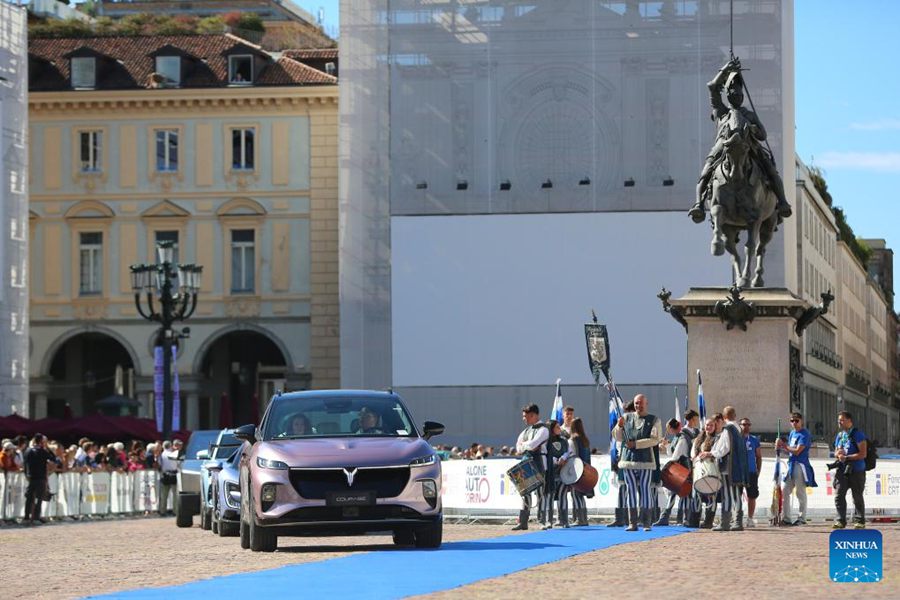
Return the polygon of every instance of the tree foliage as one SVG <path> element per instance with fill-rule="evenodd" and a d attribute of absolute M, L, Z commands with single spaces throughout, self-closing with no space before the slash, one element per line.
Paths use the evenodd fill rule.
<path fill-rule="evenodd" d="M 254 13 L 241 13 L 235 12 L 222 17 L 214 16 L 201 19 L 188 15 L 173 15 L 145 13 L 127 16 L 116 20 L 105 17 L 99 17 L 92 23 L 74 19 L 56 19 L 29 24 L 29 37 L 34 38 L 86 37 L 120 35 L 132 36 L 139 35 L 183 35 L 224 33 L 230 16 L 236 25 L 228 25 L 238 31 L 243 30 L 264 33 L 265 29 L 260 17 Z"/>
<path fill-rule="evenodd" d="M 851 251 L 865 268 L 873 252 L 866 243 L 857 237 L 847 221 L 845 213 L 841 207 L 834 206 L 832 196 L 828 190 L 828 186 L 824 176 L 824 171 L 818 166 L 810 165 L 808 169 L 813 185 L 834 215 L 839 232 L 840 239 L 846 243 Z"/>

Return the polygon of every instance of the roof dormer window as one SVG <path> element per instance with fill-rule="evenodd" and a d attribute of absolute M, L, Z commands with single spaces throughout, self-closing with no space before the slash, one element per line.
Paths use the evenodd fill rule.
<path fill-rule="evenodd" d="M 96 86 L 96 59 L 93 57 L 73 57 L 70 59 L 71 75 L 71 84 L 73 89 L 94 89 Z"/>
<path fill-rule="evenodd" d="M 158 56 L 154 59 L 156 63 L 155 72 L 162 76 L 166 87 L 179 87 L 181 83 L 181 57 L 177 56 Z"/>
<path fill-rule="evenodd" d="M 230 55 L 228 59 L 229 84 L 236 85 L 251 85 L 253 82 L 253 57 L 250 55 Z"/>

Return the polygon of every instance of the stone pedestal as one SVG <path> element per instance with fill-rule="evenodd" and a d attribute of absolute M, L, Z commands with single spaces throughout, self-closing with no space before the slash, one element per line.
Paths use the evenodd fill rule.
<path fill-rule="evenodd" d="M 738 417 L 748 417 L 753 422 L 753 432 L 775 433 L 780 417 L 783 432 L 787 430 L 789 412 L 798 409 L 802 387 L 802 370 L 800 365 L 799 338 L 795 331 L 797 320 L 810 305 L 784 288 L 747 289 L 739 293 L 744 302 L 730 302 L 731 292 L 726 288 L 692 288 L 684 297 L 671 301 L 673 315 L 680 314 L 686 325 L 688 340 L 687 380 L 691 407 L 697 407 L 697 369 L 701 371 L 708 416 L 731 404 L 737 409 Z"/>

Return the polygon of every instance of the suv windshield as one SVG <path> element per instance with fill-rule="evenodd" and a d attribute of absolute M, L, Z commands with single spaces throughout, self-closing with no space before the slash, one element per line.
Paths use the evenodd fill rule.
<path fill-rule="evenodd" d="M 185 448 L 184 458 L 189 460 L 193 459 L 197 459 L 197 454 L 202 450 L 208 449 L 209 445 L 217 438 L 220 430 L 199 430 L 192 433 Z"/>
<path fill-rule="evenodd" d="M 216 459 L 227 458 L 231 456 L 235 449 L 241 445 L 241 442 L 231 433 L 225 433 L 218 442 L 218 445 L 211 445 L 210 450 L 210 459 Z"/>
<path fill-rule="evenodd" d="M 417 432 L 409 415 L 401 403 L 394 398 L 381 398 L 363 397 L 292 398 L 283 396 L 275 398 L 266 416 L 263 435 L 265 440 L 316 437 L 375 436 L 384 437 L 418 436 Z"/>

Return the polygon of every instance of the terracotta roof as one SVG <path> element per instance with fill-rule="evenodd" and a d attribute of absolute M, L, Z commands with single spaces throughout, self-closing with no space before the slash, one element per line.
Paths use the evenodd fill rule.
<path fill-rule="evenodd" d="M 325 48 L 311 49 L 287 49 L 282 52 L 283 55 L 296 60 L 316 59 L 329 60 L 336 60 L 338 57 L 338 48 Z"/>
<path fill-rule="evenodd" d="M 307 84 L 337 84 L 337 78 L 302 63 L 291 58 L 281 57 L 277 62 L 267 67 L 257 80 L 260 85 L 290 85 L 297 82 Z"/>
<path fill-rule="evenodd" d="M 336 82 L 335 78 L 291 59 L 276 61 L 258 46 L 231 34 L 213 34 L 209 35 L 139 36 L 112 36 L 81 38 L 41 38 L 29 40 L 29 53 L 32 64 L 41 67 L 30 72 L 30 90 L 35 91 L 69 89 L 70 63 L 66 56 L 78 50 L 80 55 L 96 53 L 98 57 L 96 89 L 129 89 L 150 87 L 150 76 L 155 70 L 155 51 L 164 47 L 168 51 L 182 51 L 183 62 L 181 88 L 228 87 L 228 55 L 233 54 L 250 54 L 256 57 L 256 84 L 272 86 L 332 84 Z"/>

